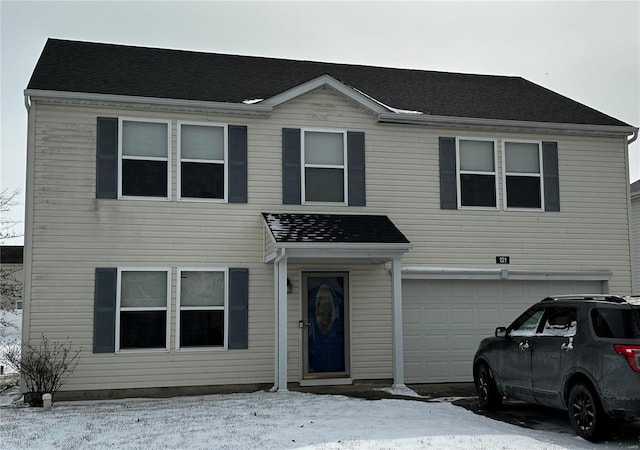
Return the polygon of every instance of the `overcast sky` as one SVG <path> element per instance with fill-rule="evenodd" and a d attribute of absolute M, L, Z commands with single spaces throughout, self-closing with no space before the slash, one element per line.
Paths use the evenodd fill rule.
<path fill-rule="evenodd" d="M 470 73 L 520 76 L 617 118 L 636 127 L 640 125 L 640 1 L 580 1 L 408 2 L 179 2 L 7 1 L 0 1 L 0 89 L 1 109 L 0 188 L 25 188 L 26 120 L 23 93 L 47 37 L 212 52 Z M 632 182 L 640 178 L 640 144 L 636 142 L 630 146 L 630 178 Z M 14 212 L 22 221 L 22 205 Z"/>

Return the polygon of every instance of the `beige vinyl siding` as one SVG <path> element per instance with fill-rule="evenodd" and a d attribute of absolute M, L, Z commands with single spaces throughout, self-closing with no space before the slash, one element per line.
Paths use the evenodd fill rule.
<path fill-rule="evenodd" d="M 640 192 L 637 192 L 631 196 L 631 229 L 633 248 L 634 270 L 633 277 L 633 295 L 640 295 Z"/>
<path fill-rule="evenodd" d="M 630 290 L 628 217 L 626 200 L 624 138 L 610 138 L 461 131 L 415 126 L 377 124 L 373 116 L 326 89 L 320 89 L 278 107 L 269 118 L 218 115 L 174 110 L 160 111 L 143 107 L 110 107 L 36 101 L 34 186 L 30 326 L 26 327 L 28 340 L 36 340 L 42 332 L 53 338 L 71 337 L 74 345 L 82 348 L 82 360 L 64 390 L 268 382 L 273 380 L 274 305 L 273 296 L 273 265 L 263 263 L 265 238 L 260 212 L 317 212 L 387 214 L 414 245 L 403 261 L 404 266 L 495 268 L 495 255 L 511 255 L 510 269 L 549 271 L 612 270 L 611 291 L 624 293 Z M 497 137 L 499 150 L 503 138 L 554 140 L 558 142 L 561 202 L 560 213 L 501 211 L 457 211 L 439 209 L 438 136 Z M 92 354 L 94 271 L 96 267 L 172 267 L 171 351 L 129 354 Z M 367 207 L 347 207 L 282 205 L 281 142 L 282 127 L 332 128 L 365 132 Z M 171 121 L 171 197 L 169 201 L 95 199 L 96 120 L 97 116 L 165 119 Z M 249 267 L 249 350 L 175 351 L 175 275 L 177 267 Z M 178 120 L 248 125 L 248 204 L 176 201 L 176 125 Z M 335 265 L 352 272 L 351 360 L 353 378 L 391 378 L 391 299 L 390 275 L 379 265 L 361 265 L 339 260 Z M 289 297 L 289 380 L 298 381 L 300 374 L 300 297 L 295 290 Z M 297 266 L 290 261 L 291 275 L 303 267 L 320 267 L 324 264 Z"/>

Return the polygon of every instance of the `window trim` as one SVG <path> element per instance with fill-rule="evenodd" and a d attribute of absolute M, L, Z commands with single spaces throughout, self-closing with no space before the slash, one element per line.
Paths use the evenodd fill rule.
<path fill-rule="evenodd" d="M 496 148 L 497 148 L 497 139 L 484 137 L 474 137 L 456 136 L 455 139 L 456 163 L 456 178 L 457 200 L 457 208 L 460 210 L 480 210 L 484 211 L 489 210 L 499 210 L 500 201 L 499 200 L 500 196 L 499 192 L 498 159 Z M 462 205 L 461 180 L 461 174 L 484 175 L 494 175 L 495 193 L 495 206 L 470 206 Z M 460 140 L 469 141 L 493 142 L 493 146 L 494 172 L 471 171 L 461 170 L 460 165 Z"/>
<path fill-rule="evenodd" d="M 301 149 L 300 152 L 301 176 L 301 204 L 335 206 L 348 206 L 348 154 L 347 129 L 313 128 L 300 128 Z M 306 168 L 316 168 L 339 169 L 343 170 L 343 202 L 325 202 L 311 201 L 306 199 Z M 343 138 L 343 165 L 306 164 L 305 159 L 305 132 L 333 133 L 336 134 L 342 134 Z"/>
<path fill-rule="evenodd" d="M 195 351 L 228 351 L 229 337 L 229 267 L 177 267 L 176 297 L 176 320 L 175 343 L 176 351 L 186 351 L 190 352 Z M 185 310 L 222 310 L 224 313 L 224 341 L 223 346 L 209 346 L 187 347 L 181 347 L 180 338 L 180 317 L 182 308 L 181 305 L 181 273 L 184 271 L 219 272 L 224 272 L 224 306 L 189 307 L 185 307 Z"/>
<path fill-rule="evenodd" d="M 116 285 L 115 343 L 114 353 L 166 352 L 170 351 L 171 310 L 171 283 L 172 271 L 170 267 L 117 267 Z M 121 282 L 122 272 L 141 272 L 146 271 L 165 272 L 167 281 L 167 300 L 165 308 L 166 314 L 165 348 L 126 349 L 120 349 L 120 333 L 121 297 Z M 157 307 L 153 307 L 133 308 L 127 307 L 124 311 L 160 311 L 164 309 Z"/>
<path fill-rule="evenodd" d="M 171 151 L 172 145 L 171 136 L 172 120 L 160 119 L 125 117 L 118 117 L 118 160 L 117 175 L 118 179 L 117 192 L 117 199 L 167 201 L 171 200 Z M 139 196 L 123 195 L 122 190 L 123 179 L 122 174 L 122 159 L 148 161 L 167 161 L 167 197 L 151 196 Z M 167 148 L 166 157 L 149 157 L 123 156 L 122 142 L 123 143 L 124 122 L 162 123 L 167 124 Z"/>
<path fill-rule="evenodd" d="M 211 122 L 187 121 L 177 120 L 177 157 L 176 164 L 177 168 L 176 173 L 177 197 L 177 201 L 196 202 L 221 203 L 228 203 L 229 189 L 229 149 L 228 124 L 225 123 Z M 223 145 L 224 159 L 222 163 L 224 166 L 224 187 L 223 185 L 224 194 L 224 198 L 212 198 L 184 197 L 181 192 L 182 166 L 181 145 L 182 125 L 205 126 L 223 128 Z M 220 164 L 221 160 L 207 160 L 186 158 L 184 162 L 209 163 L 213 163 Z"/>
<path fill-rule="evenodd" d="M 502 139 L 502 182 L 504 191 L 503 200 L 503 209 L 506 211 L 520 211 L 541 212 L 545 211 L 544 173 L 544 166 L 542 146 L 542 140 L 510 139 Z M 537 177 L 539 180 L 541 204 L 540 208 L 514 207 L 508 207 L 507 176 L 518 176 Z M 506 143 L 521 143 L 538 144 L 538 149 L 539 173 L 533 173 L 507 172 L 506 167 Z"/>

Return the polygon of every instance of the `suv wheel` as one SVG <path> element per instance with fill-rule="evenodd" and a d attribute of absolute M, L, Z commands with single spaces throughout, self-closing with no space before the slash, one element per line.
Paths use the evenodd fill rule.
<path fill-rule="evenodd" d="M 481 364 L 478 369 L 476 380 L 475 379 L 476 389 L 478 393 L 480 406 L 484 409 L 491 411 L 496 409 L 502 404 L 502 398 L 498 391 L 494 380 L 487 365 L 485 364 Z"/>
<path fill-rule="evenodd" d="M 596 442 L 602 440 L 605 436 L 609 420 L 603 410 L 598 397 L 591 388 L 582 383 L 578 383 L 572 387 L 569 396 L 569 400 L 568 409 L 570 421 L 577 435 L 578 435 L 592 442 Z"/>

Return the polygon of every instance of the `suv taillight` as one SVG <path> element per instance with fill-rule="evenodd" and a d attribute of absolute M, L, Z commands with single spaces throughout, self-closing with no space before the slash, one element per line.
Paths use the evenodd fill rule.
<path fill-rule="evenodd" d="M 617 344 L 613 346 L 617 353 L 624 355 L 627 359 L 632 369 L 636 372 L 640 372 L 640 346 L 636 345 L 625 345 Z"/>

